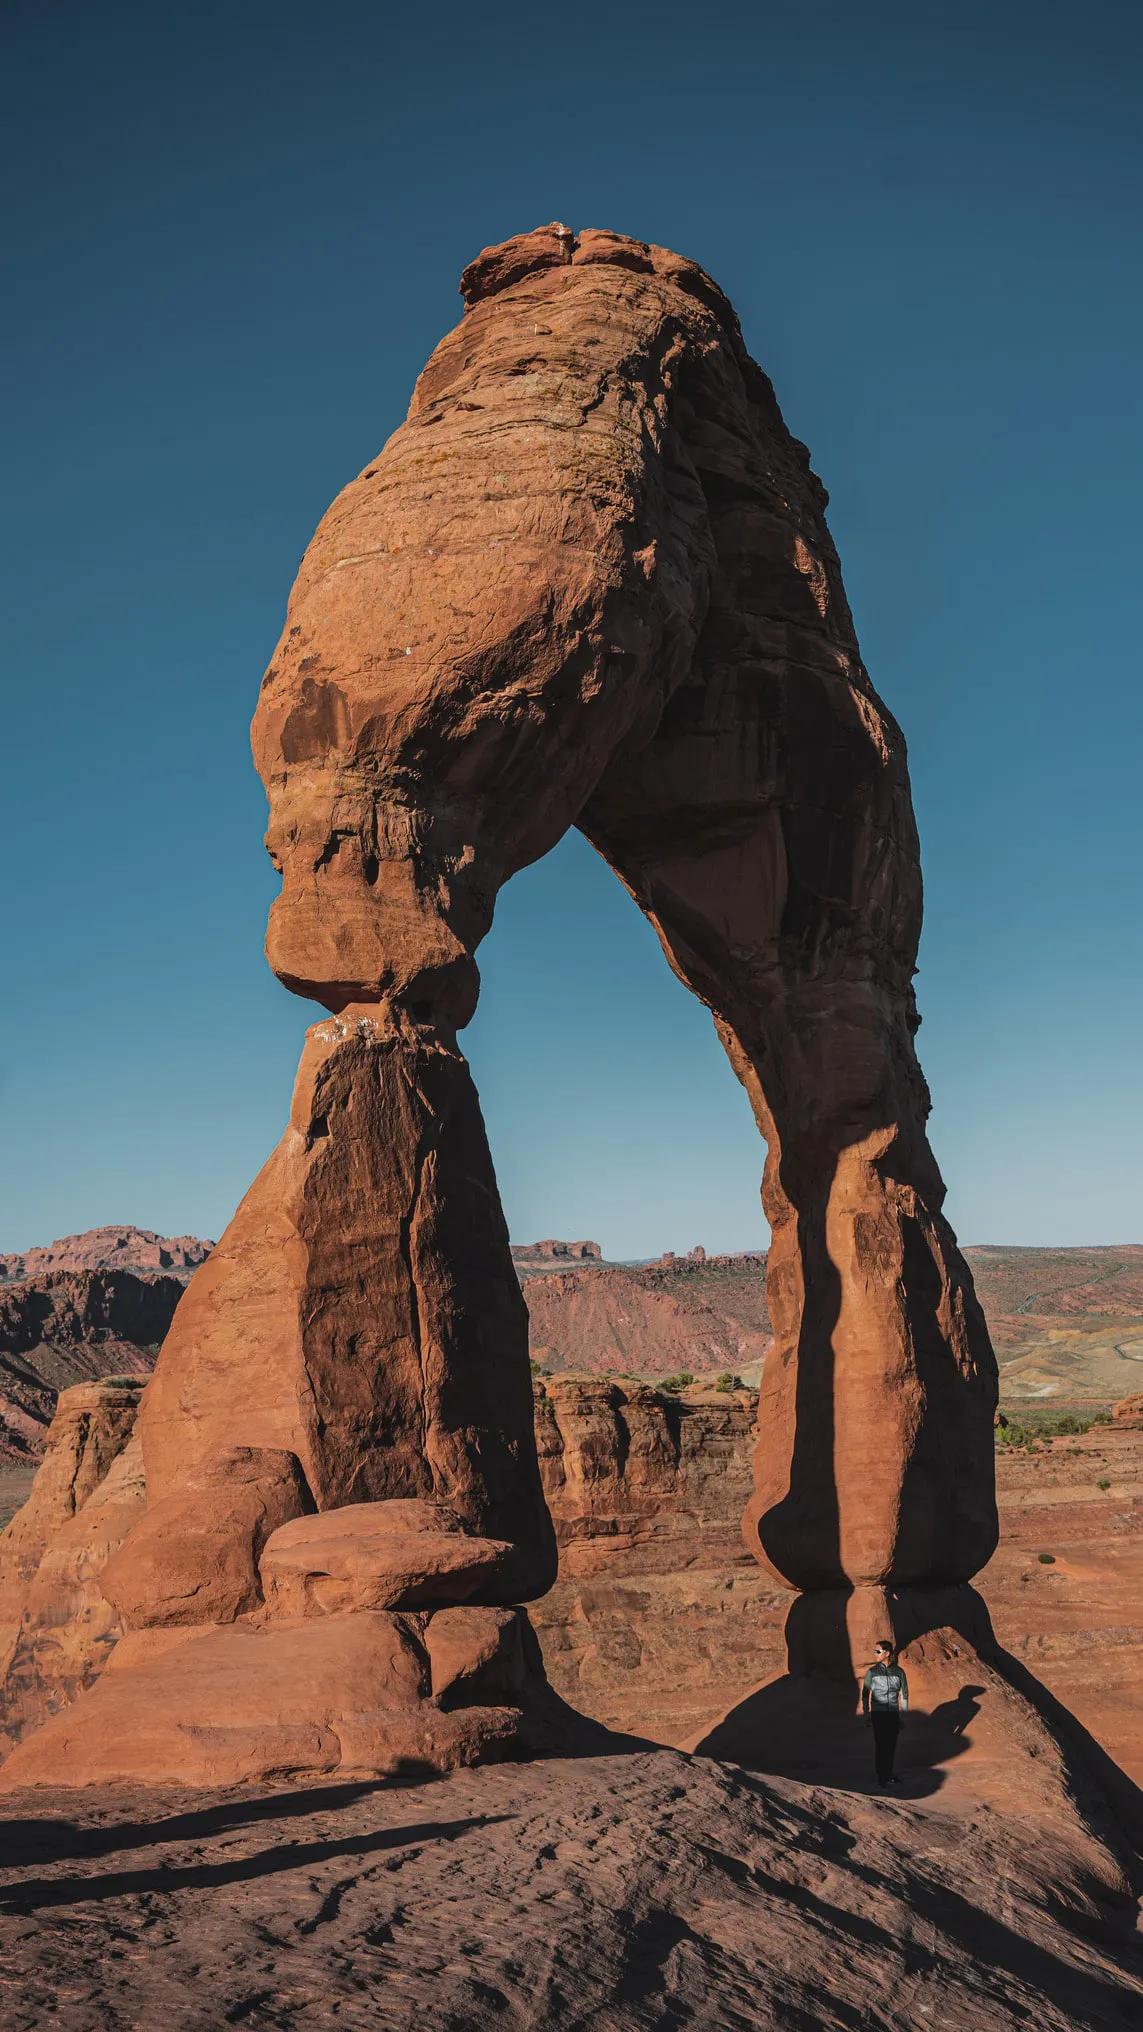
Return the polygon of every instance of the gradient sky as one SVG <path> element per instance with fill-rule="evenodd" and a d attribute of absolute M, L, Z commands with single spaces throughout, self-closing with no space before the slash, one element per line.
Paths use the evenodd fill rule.
<path fill-rule="evenodd" d="M 1143 9 L 1093 0 L 818 0 L 818 4 L 437 4 L 431 9 L 268 0 L 6 0 L 1 30 L 7 196 L 3 951 L 7 962 L 0 1047 L 0 1249 L 112 1221 L 216 1235 L 282 1129 L 303 1026 L 321 1013 L 278 987 L 260 953 L 274 876 L 261 848 L 265 804 L 249 760 L 247 725 L 298 560 L 323 509 L 398 425 L 423 358 L 459 314 L 459 271 L 480 247 L 550 219 L 614 228 L 693 255 L 721 281 L 832 497 L 830 517 L 869 670 L 908 736 L 927 887 L 919 1048 L 935 1099 L 932 1133 L 961 1240 L 1054 1243 L 1141 1240 L 1139 552 Z M 593 1236 L 614 1256 L 760 1245 L 760 1144 L 706 1013 L 670 976 L 653 937 L 609 871 L 576 836 L 509 886 L 481 956 L 484 999 L 465 1040 L 481 1092 L 513 1237 Z"/>

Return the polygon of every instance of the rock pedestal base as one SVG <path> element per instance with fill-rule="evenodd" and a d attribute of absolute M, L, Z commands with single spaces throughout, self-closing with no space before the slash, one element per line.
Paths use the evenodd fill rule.
<path fill-rule="evenodd" d="M 2 1788 L 137 1783 L 219 1787 L 244 1782 L 317 1777 L 424 1777 L 513 1754 L 525 1741 L 530 1691 L 544 1692 L 536 1646 L 523 1611 L 468 1607 L 427 1614 L 354 1611 L 292 1621 L 254 1616 L 226 1626 L 152 1628 L 129 1633 L 120 1641 L 97 1685 L 19 1744 L 2 1768 Z"/>

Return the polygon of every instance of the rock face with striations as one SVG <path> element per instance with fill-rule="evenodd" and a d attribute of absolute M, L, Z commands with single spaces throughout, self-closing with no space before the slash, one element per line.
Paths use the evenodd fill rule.
<path fill-rule="evenodd" d="M 862 666 L 818 483 L 718 287 L 690 260 L 612 233 L 548 227 L 485 251 L 462 277 L 466 313 L 421 374 L 406 422 L 326 514 L 303 561 L 253 724 L 254 755 L 270 801 L 267 846 L 282 878 L 266 949 L 280 980 L 330 1013 L 308 1033 L 287 1132 L 180 1305 L 138 1415 L 149 1505 L 108 1575 L 132 1620 L 128 1658 L 14 1753 L 7 1780 L 150 1775 L 184 1743 L 187 1775 L 393 1767 L 383 1726 L 352 1708 L 375 1663 L 393 1748 L 427 1740 L 423 1553 L 411 1546 L 405 1588 L 393 1584 L 392 1521 L 340 1535 L 335 1580 L 357 1594 L 322 1593 L 318 1536 L 302 1530 L 307 1565 L 273 1587 L 306 1614 L 277 1621 L 265 1593 L 265 1560 L 302 1517 L 412 1503 L 436 1505 L 459 1548 L 438 1606 L 486 1616 L 482 1657 L 506 1608 L 543 1593 L 555 1576 L 555 1547 L 534 1451 L 526 1321 L 475 1093 L 456 1039 L 479 995 L 476 958 L 502 884 L 579 825 L 646 912 L 678 976 L 707 1003 L 769 1147 L 762 1196 L 773 1233 L 768 1282 L 775 1345 L 766 1365 L 748 1543 L 772 1574 L 818 1597 L 798 1623 L 800 1664 L 847 1672 L 838 1650 L 896 1613 L 887 1591 L 963 1584 L 992 1552 L 994 1360 L 968 1271 L 940 1211 L 944 1188 L 924 1132 L 929 1100 L 913 1049 L 921 883 L 903 740 Z M 238 1548 L 198 1627 L 181 1621 L 190 1546 L 206 1505 L 214 1535 Z M 345 1687 L 316 1669 L 311 1613 L 344 1632 Z M 463 1755 L 504 1743 L 501 1709 L 472 1707 Z M 387 1608 L 365 1607 L 364 1544 L 377 1550 Z M 142 1704 L 167 1708 L 160 1749 L 135 1728 Z M 285 1691 L 272 1719 L 264 1695 L 269 1666 Z M 226 1726 L 211 1721 L 215 1686 L 226 1686 Z M 425 1757 L 459 1755 L 454 1728 Z"/>

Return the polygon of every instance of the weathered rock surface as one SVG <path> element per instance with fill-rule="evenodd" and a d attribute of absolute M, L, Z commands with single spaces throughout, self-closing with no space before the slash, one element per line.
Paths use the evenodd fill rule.
<path fill-rule="evenodd" d="M 566 1700 L 607 1725 L 677 1745 L 701 1741 L 725 1710 L 745 1701 L 759 1684 L 785 1672 L 791 1593 L 768 1582 L 737 1539 L 737 1517 L 749 1483 L 754 1436 L 750 1401 L 687 1392 L 673 1401 L 630 1386 L 571 1376 L 547 1379 L 537 1397 L 537 1434 L 547 1490 L 560 1542 L 560 1579 L 532 1612 L 550 1679 Z M 1137 1784 L 1143 1786 L 1143 1430 L 1117 1424 L 1058 1439 L 1034 1454 L 1003 1450 L 997 1457 L 1001 1542 L 977 1583 L 1001 1647 L 1070 1710 Z"/>
<path fill-rule="evenodd" d="M 489 2032 L 510 2025 L 554 2032 L 672 2032 L 684 2024 L 706 2032 L 918 2032 L 1135 2032 L 1143 2005 L 1143 1963 L 1131 1935 L 1135 1910 L 1111 1855 L 1074 1812 L 1050 1826 L 1031 1810 L 1025 1781 L 1038 1760 L 1014 1757 L 1008 1810 L 947 1808 L 943 1794 L 890 1800 L 784 1780 L 662 1751 L 463 1770 L 432 1786 L 268 1785 L 231 1792 L 30 1793 L 5 1802 L 12 1819 L 0 1824 L 0 1955 L 9 2032 L 126 2032 L 163 2025 L 200 2032 L 235 2023 L 316 2032 Z"/>
<path fill-rule="evenodd" d="M 431 1706 L 431 1668 L 420 1628 L 400 1617 L 359 1611 L 296 1624 L 243 1622 L 212 1630 L 183 1629 L 176 1643 L 153 1641 L 176 1633 L 144 1631 L 121 1642 L 106 1673 L 81 1701 L 46 1722 L 9 1755 L 0 1782 L 6 1787 L 53 1785 L 64 1773 L 71 1786 L 174 1782 L 202 1786 L 330 1774 L 378 1776 L 441 1771 L 512 1748 L 521 1718 L 517 1709 L 464 1708 L 446 1713 Z"/>
<path fill-rule="evenodd" d="M 645 1387 L 570 1376 L 547 1378 L 537 1390 L 537 1440 L 546 1491 L 561 1548 L 558 1583 L 531 1611 L 552 1685 L 573 1706 L 607 1724 L 675 1745 L 694 1740 L 732 1703 L 783 1663 L 782 1627 L 793 1597 L 761 1569 L 743 1544 L 739 1520 L 752 1487 L 751 1459 L 755 1438 L 754 1404 L 749 1395 L 667 1398 Z"/>
<path fill-rule="evenodd" d="M 429 1033 L 397 1032 L 364 1009 L 328 1019 L 309 1032 L 287 1132 L 180 1306 L 139 1412 L 150 1501 L 163 1501 L 182 1487 L 196 1464 L 235 1445 L 293 1453 L 318 1510 L 396 1499 L 430 1499 L 453 1511 L 471 1536 L 507 1540 L 518 1549 L 503 1579 L 509 1601 L 535 1596 L 554 1578 L 556 1555 L 535 1461 L 525 1307 L 512 1265 L 481 1118 L 465 1061 Z"/>
<path fill-rule="evenodd" d="M 295 1455 L 281 1450 L 235 1447 L 213 1455 L 194 1468 L 171 1494 L 147 1503 L 146 1512 L 104 1570 L 101 1585 L 127 1631 L 152 1627 L 229 1623 L 259 1607 L 262 1601 L 259 1568 L 264 1549 L 280 1528 L 313 1506 Z"/>
<path fill-rule="evenodd" d="M 34 1577 L 47 1547 L 59 1530 L 81 1510 L 105 1479 L 108 1471 L 133 1434 L 143 1379 L 118 1378 L 109 1381 L 73 1386 L 60 1394 L 46 1440 L 46 1448 L 29 1499 L 0 1537 L 0 1622 L 6 1621 L 13 1601 Z"/>
<path fill-rule="evenodd" d="M 204 1261 L 214 1243 L 189 1236 L 171 1238 L 130 1226 L 106 1226 L 58 1240 L 49 1245 L 0 1256 L 0 1280 L 41 1278 L 49 1273 L 112 1270 L 125 1270 L 137 1273 L 189 1270 Z"/>
<path fill-rule="evenodd" d="M 259 1564 L 267 1615 L 286 1618 L 336 1613 L 353 1609 L 418 1609 L 502 1592 L 504 1574 L 513 1566 L 512 1544 L 466 1534 L 457 1516 L 438 1504 L 401 1500 L 348 1506 L 281 1525 L 267 1541 Z"/>
<path fill-rule="evenodd" d="M 0 1749 L 5 1749 L 49 1714 L 73 1701 L 98 1675 L 122 1632 L 118 1616 L 102 1591 L 101 1576 L 106 1563 L 143 1512 L 145 1496 L 141 1450 L 132 1432 L 142 1383 L 127 1379 L 71 1387 L 61 1394 L 42 1463 L 28 1500 L 0 1537 Z"/>
<path fill-rule="evenodd" d="M 430 1660 L 433 1697 L 446 1709 L 485 1700 L 521 1703 L 526 1696 L 531 1646 L 527 1642 L 527 1622 L 520 1611 L 485 1607 L 455 1606 L 437 1611 L 428 1618 L 424 1637 Z"/>
<path fill-rule="evenodd" d="M 687 1391 L 674 1399 L 645 1388 L 568 1375 L 537 1386 L 536 1431 L 545 1488 L 560 1543 L 560 1579 L 532 1613 L 552 1685 L 573 1706 L 607 1725 L 675 1745 L 700 1740 L 723 1712 L 785 1666 L 784 1624 L 794 1597 L 764 1576 L 742 1544 L 737 1522 L 751 1485 L 754 1412 L 750 1395 Z M 1143 1783 L 1139 1690 L 1143 1682 L 1143 1439 L 1133 1426 L 1116 1424 L 1057 1442 L 1033 1456 L 1003 1451 L 998 1459 L 1001 1545 L 979 1582 L 1001 1642 L 1075 1714 L 1137 1783 Z M 74 1697 L 109 1655 L 121 1626 L 99 1585 L 99 1572 L 143 1507 L 142 1462 L 136 1442 L 76 1512 L 61 1459 L 44 1467 L 45 1485 L 14 1536 L 0 1537 L 0 1567 L 10 1648 L 26 1604 L 29 1624 L 5 1690 L 4 1725 L 13 1738 Z M 60 1432 L 73 1476 L 86 1450 L 74 1441 L 81 1390 L 61 1406 Z M 53 1530 L 51 1556 L 30 1602 L 27 1577 L 11 1590 L 16 1558 L 27 1576 Z M 456 1610 L 456 1616 L 495 1617 L 496 1610 Z"/>
<path fill-rule="evenodd" d="M 818 484 L 717 287 L 690 261 L 610 233 L 547 229 L 487 251 L 465 274 L 466 316 L 424 369 L 406 423 L 325 516 L 303 563 L 254 724 L 254 752 L 270 797 L 269 847 L 284 876 L 266 947 L 282 980 L 335 1010 L 366 1001 L 444 1030 L 469 1018 L 478 989 L 474 954 L 503 881 L 578 823 L 646 910 L 676 971 L 710 1006 L 770 1148 L 763 1200 L 773 1229 L 769 1300 L 781 1359 L 769 1366 L 752 1542 L 776 1573 L 804 1587 L 966 1577 L 996 1542 L 989 1453 L 996 1371 L 969 1275 L 939 1210 L 944 1191 L 924 1134 L 929 1099 L 915 1059 L 913 981 L 921 891 L 903 742 L 862 667 Z M 881 1472 L 871 1489 L 866 1463 L 875 1444 Z"/>

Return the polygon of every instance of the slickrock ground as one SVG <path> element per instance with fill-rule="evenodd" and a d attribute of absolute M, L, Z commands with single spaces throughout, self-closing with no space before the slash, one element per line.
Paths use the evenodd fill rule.
<path fill-rule="evenodd" d="M 0 1970 L 7 2032 L 215 2031 L 224 2025 L 378 2032 L 477 2032 L 506 2026 L 623 2032 L 643 2027 L 842 2032 L 868 2027 L 949 2032 L 1056 2032 L 1137 2027 L 1143 2008 L 1143 1963 L 1131 1905 L 1107 1895 L 1046 1891 L 1044 1871 L 1060 1861 L 1058 1842 L 1034 1819 L 983 1808 L 967 1813 L 759 1777 L 709 1760 L 659 1752 L 490 1768 L 403 1790 L 361 1785 L 221 1794 L 34 1797 L 32 1818 L 8 1801 L 0 1876 Z"/>

